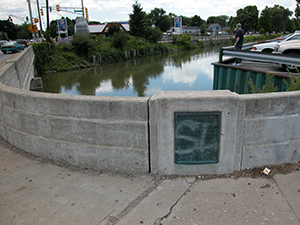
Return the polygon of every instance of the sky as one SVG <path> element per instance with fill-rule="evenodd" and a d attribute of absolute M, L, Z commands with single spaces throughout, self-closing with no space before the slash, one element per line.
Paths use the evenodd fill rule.
<path fill-rule="evenodd" d="M 216 0 L 212 1 L 206 0 L 157 0 L 138 0 L 138 2 L 146 13 L 148 13 L 155 8 L 163 8 L 166 12 L 166 14 L 172 13 L 189 17 L 196 15 L 200 16 L 204 20 L 211 16 L 227 15 L 228 16 L 236 16 L 236 11 L 241 8 L 251 5 L 251 6 L 256 5 L 260 13 L 266 6 L 271 7 L 277 4 L 289 9 L 294 12 L 296 5 L 296 0 L 279 0 L 275 1 L 271 0 L 249 0 L 245 1 L 239 0 Z M 66 0 L 48 0 L 49 6 L 55 9 L 56 4 L 59 4 L 61 8 L 68 7 L 81 8 L 83 3 L 84 7 L 88 7 L 89 21 L 98 21 L 102 23 L 109 22 L 129 21 L 129 14 L 131 14 L 133 10 L 132 6 L 135 2 L 135 0 Z M 14 24 L 21 24 L 24 22 L 18 18 L 24 18 L 29 17 L 29 7 L 28 0 L 1 0 L 0 20 L 7 20 L 9 15 L 13 15 L 12 17 Z M 49 16 L 50 20 L 60 19 L 62 16 L 74 19 L 80 15 L 68 12 L 57 12 L 54 9 Z M 37 5 L 37 0 L 30 0 L 33 18 L 38 18 Z M 46 0 L 38 0 L 41 8 L 45 7 L 46 3 Z M 46 15 L 42 16 L 42 25 L 44 30 L 46 23 Z M 73 12 L 73 10 L 68 9 Z"/>

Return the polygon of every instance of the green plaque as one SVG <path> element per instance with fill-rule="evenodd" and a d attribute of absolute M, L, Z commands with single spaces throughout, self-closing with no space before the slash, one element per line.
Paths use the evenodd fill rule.
<path fill-rule="evenodd" d="M 175 113 L 175 164 L 201 164 L 218 163 L 219 149 L 220 130 L 221 116 L 221 112 L 208 112 L 202 113 Z"/>

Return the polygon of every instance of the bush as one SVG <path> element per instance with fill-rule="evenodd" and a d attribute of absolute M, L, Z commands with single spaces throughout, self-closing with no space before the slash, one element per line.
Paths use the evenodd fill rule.
<path fill-rule="evenodd" d="M 252 94 L 253 93 L 262 93 L 277 92 L 279 88 L 278 87 L 274 85 L 274 81 L 273 80 L 274 74 L 269 73 L 267 72 L 265 76 L 266 76 L 266 80 L 264 85 L 263 85 L 261 90 L 256 88 L 251 78 L 250 77 L 249 82 Z"/>
<path fill-rule="evenodd" d="M 75 34 L 72 41 L 72 45 L 74 48 L 75 53 L 80 56 L 88 57 L 91 52 L 92 54 L 95 45 L 95 41 L 92 39 L 90 35 L 89 35 Z"/>
<path fill-rule="evenodd" d="M 193 49 L 194 47 L 191 43 L 191 36 L 186 34 L 182 34 L 184 35 L 172 35 L 172 42 L 173 44 L 178 46 L 184 50 Z"/>
<path fill-rule="evenodd" d="M 160 40 L 161 40 L 162 36 L 162 32 L 158 27 L 154 28 L 153 28 L 149 26 L 149 27 L 146 28 L 145 35 L 145 39 L 151 43 L 155 43 Z"/>
<path fill-rule="evenodd" d="M 112 47 L 118 49 L 123 50 L 127 43 L 130 39 L 129 35 L 127 33 L 123 32 L 118 32 L 117 34 L 116 32 L 114 36 L 113 36 L 111 41 Z"/>

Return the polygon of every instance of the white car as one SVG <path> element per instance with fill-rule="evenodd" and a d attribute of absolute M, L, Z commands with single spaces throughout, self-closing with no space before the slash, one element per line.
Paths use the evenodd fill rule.
<path fill-rule="evenodd" d="M 296 57 L 299 57 L 299 61 L 300 59 L 300 40 L 292 40 L 292 41 L 277 43 L 276 47 L 273 53 L 276 54 L 281 54 L 288 55 Z M 287 65 L 283 64 L 282 67 L 291 71 L 295 71 L 296 69 L 297 68 L 293 65 Z"/>
<path fill-rule="evenodd" d="M 291 34 L 286 36 L 284 40 L 265 43 L 259 44 L 254 45 L 251 51 L 256 52 L 272 53 L 277 45 L 279 43 L 294 40 L 299 40 L 300 38 L 300 33 L 296 31 L 295 33 Z"/>

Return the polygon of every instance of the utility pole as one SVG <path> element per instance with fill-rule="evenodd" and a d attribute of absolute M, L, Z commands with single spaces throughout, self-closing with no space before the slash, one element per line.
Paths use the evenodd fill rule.
<path fill-rule="evenodd" d="M 46 7 L 47 21 L 47 26 L 46 30 L 45 37 L 48 43 L 49 41 L 50 43 L 50 35 L 49 20 L 49 7 L 48 0 L 46 0 Z"/>
<path fill-rule="evenodd" d="M 39 4 L 39 0 L 37 0 L 37 9 L 39 17 L 40 32 L 40 37 L 42 37 L 42 26 L 41 17 Z"/>
<path fill-rule="evenodd" d="M 30 0 L 27 0 L 28 4 L 30 19 L 30 24 L 33 24 L 33 21 L 31 7 Z M 32 34 L 33 40 L 35 36 L 33 32 Z"/>
<path fill-rule="evenodd" d="M 81 0 L 82 8 L 82 15 L 84 19 L 84 9 L 83 0 Z"/>

